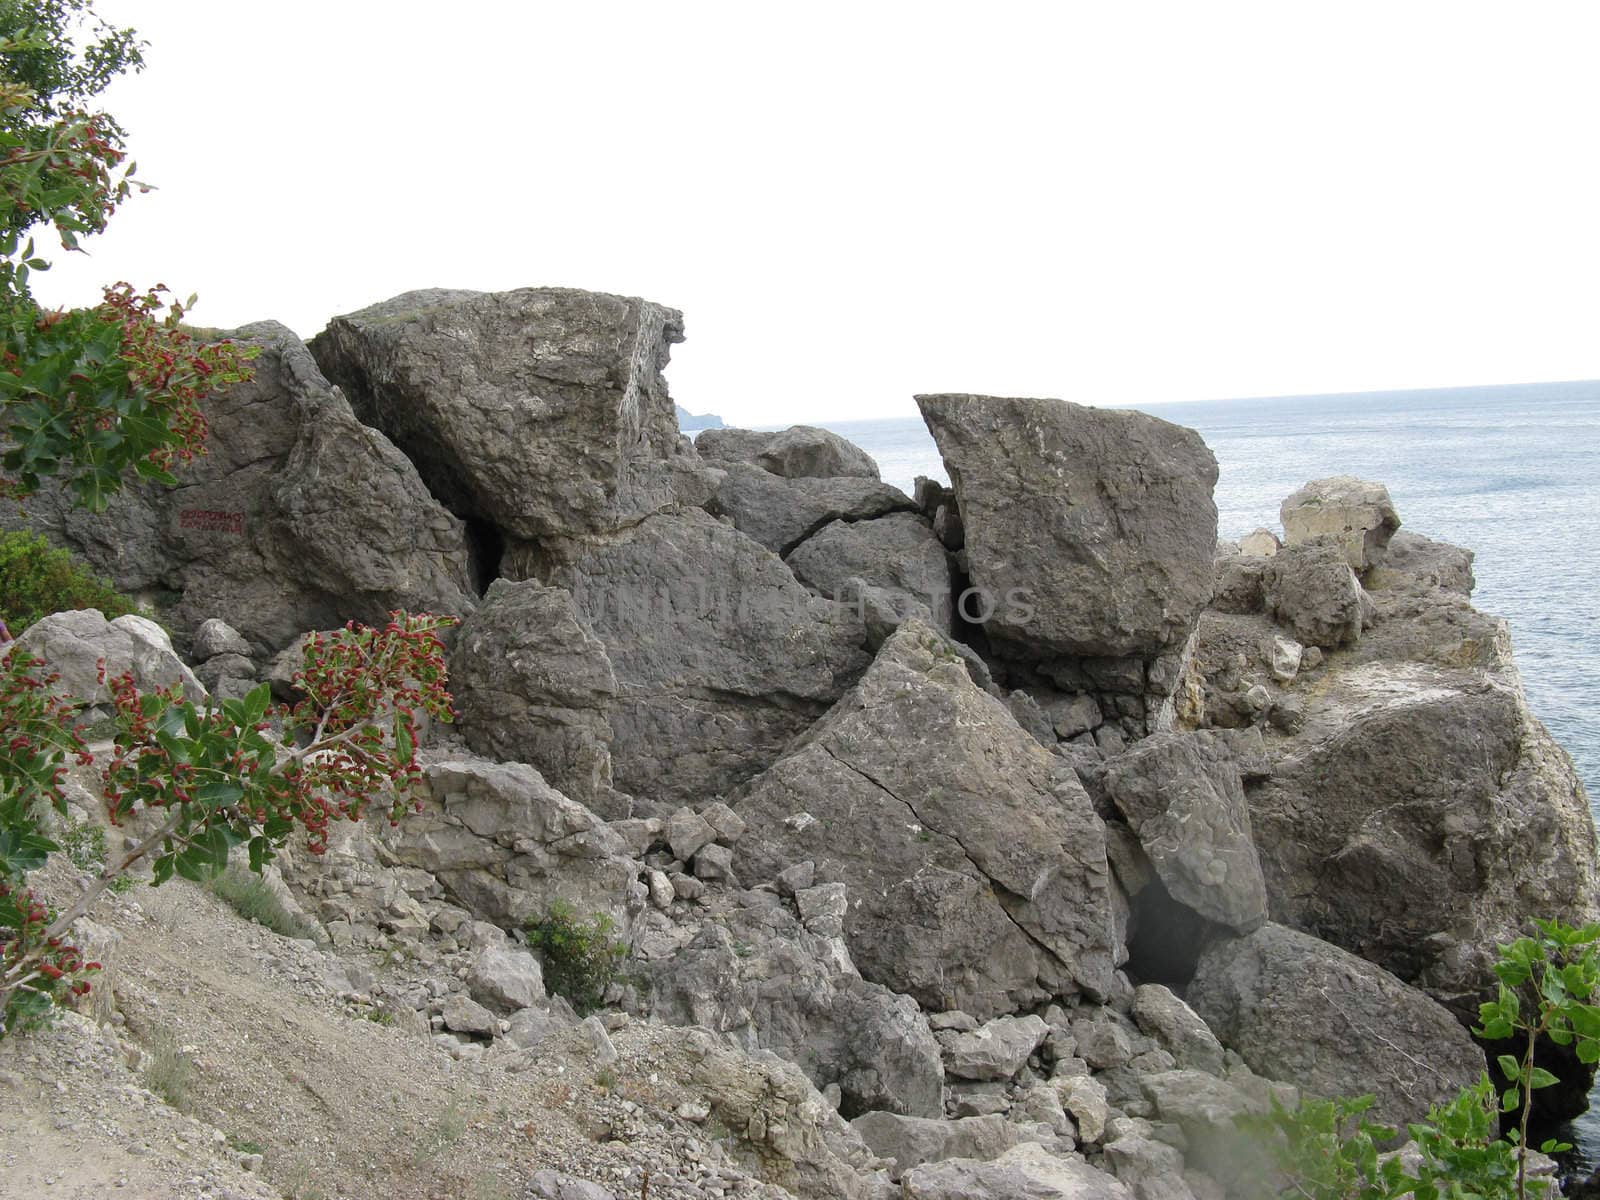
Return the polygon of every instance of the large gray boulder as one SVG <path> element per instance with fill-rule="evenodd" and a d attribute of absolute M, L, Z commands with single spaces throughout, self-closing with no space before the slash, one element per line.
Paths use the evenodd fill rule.
<path fill-rule="evenodd" d="M 662 376 L 672 344 L 682 340 L 682 314 L 644 300 L 561 288 L 525 288 L 498 294 L 436 289 L 410 292 L 332 321 L 310 346 L 325 373 L 344 388 L 361 420 L 385 431 L 410 457 L 430 489 L 459 515 L 478 518 L 517 538 L 609 532 L 673 502 L 669 460 L 679 453 L 675 413 Z"/>
<path fill-rule="evenodd" d="M 712 461 L 752 463 L 775 475 L 791 479 L 852 477 L 877 480 L 880 475 L 876 463 L 862 450 L 832 431 L 810 426 L 795 426 L 773 433 L 730 428 L 705 430 L 696 437 L 695 446 L 702 457 Z"/>
<path fill-rule="evenodd" d="M 1274 745 L 1274 770 L 1249 789 L 1251 821 L 1275 918 L 1362 955 L 1447 1000 L 1470 1020 L 1478 993 L 1494 984 L 1489 961 L 1495 944 L 1513 939 L 1529 914 L 1558 913 L 1578 922 L 1596 916 L 1595 834 L 1587 799 L 1570 761 L 1530 712 L 1515 678 L 1412 663 L 1372 662 L 1336 670 L 1307 701 L 1303 731 Z"/>
<path fill-rule="evenodd" d="M 1144 414 L 1091 408 L 1059 401 L 960 395 L 926 395 L 916 398 L 942 455 L 957 497 L 972 581 L 999 600 L 1014 589 L 1027 594 L 1032 612 L 1002 603 L 986 627 L 990 636 L 1032 655 L 1151 657 L 1181 648 L 1211 592 L 1217 516 L 1211 492 L 1218 476 L 1215 460 L 1197 433 Z"/>
<path fill-rule="evenodd" d="M 1311 481 L 1285 499 L 1279 509 L 1288 546 L 1316 539 L 1328 539 L 1339 547 L 1352 569 L 1362 571 L 1380 559 L 1392 536 L 1402 524 L 1385 485 L 1341 475 Z"/>
<path fill-rule="evenodd" d="M 786 478 L 745 462 L 728 461 L 715 464 L 723 472 L 707 508 L 713 515 L 727 517 L 736 528 L 775 553 L 783 556 L 832 521 L 860 521 L 914 508 L 911 500 L 896 488 L 872 478 L 853 476 L 822 478 Z"/>
<path fill-rule="evenodd" d="M 1294 1083 L 1312 1095 L 1324 1097 L 1374 1094 L 1373 1121 L 1400 1126 L 1422 1118 L 1431 1104 L 1443 1102 L 1477 1080 L 1484 1067 L 1484 1055 L 1449 1011 L 1380 967 L 1312 937 L 1271 923 L 1247 936 L 1222 939 L 1205 949 L 1187 993 L 1188 1002 L 1225 1045 L 1235 1049 L 1256 1072 Z"/>
<path fill-rule="evenodd" d="M 109 706 L 112 696 L 107 682 L 127 673 L 141 693 L 179 685 L 185 699 L 199 703 L 206 699 L 207 690 L 174 651 L 166 632 L 152 621 L 130 614 L 108 621 L 98 609 L 65 611 L 45 616 L 24 631 L 5 652 L 24 652 L 47 663 L 50 672 L 60 677 L 51 689 L 58 695 L 75 698 L 93 706 Z"/>
<path fill-rule="evenodd" d="M 1240 774 L 1228 750 L 1205 734 L 1153 734 L 1111 762 L 1104 775 L 1103 787 L 1125 818 L 1172 897 L 1212 921 L 1247 932 L 1267 920 L 1267 894 L 1261 865 L 1252 836 L 1249 808 Z"/>
<path fill-rule="evenodd" d="M 547 543 L 548 559 L 537 572 L 545 584 L 570 590 L 579 618 L 602 643 L 618 684 L 611 712 L 613 772 L 619 789 L 651 799 L 703 802 L 762 770 L 843 691 L 867 663 L 859 624 L 806 590 L 780 560 L 744 535 L 697 509 L 652 517 L 612 538 L 597 542 Z"/>
<path fill-rule="evenodd" d="M 959 1009 L 986 1019 L 1056 994 L 1110 992 L 1116 950 L 1104 827 L 1074 774 L 1015 723 L 1004 703 L 978 688 L 949 642 L 921 621 L 910 620 L 887 641 L 864 679 L 774 765 L 729 799 L 749 826 L 739 849 L 747 879 L 773 879 L 793 864 L 814 860 L 818 881 L 846 883 L 851 898 L 843 932 L 862 975 L 915 998 L 927 1009 Z"/>
<path fill-rule="evenodd" d="M 206 454 L 178 470 L 179 486 L 134 485 L 113 496 L 105 514 L 75 510 L 66 491 L 49 484 L 29 502 L 26 515 L 0 511 L 0 525 L 32 527 L 80 555 L 125 593 L 148 593 L 160 601 L 159 615 L 183 649 L 201 622 L 220 615 L 257 650 L 276 651 L 306 629 L 338 627 L 350 619 L 381 625 L 394 608 L 461 615 L 472 607 L 464 526 L 431 496 L 407 458 L 382 434 L 358 422 L 345 398 L 326 381 L 299 338 L 280 324 L 265 322 L 234 331 L 234 341 L 259 347 L 254 379 L 211 396 L 201 405 L 209 428 Z"/>
<path fill-rule="evenodd" d="M 847 582 L 856 578 L 895 597 L 925 604 L 940 632 L 950 633 L 953 606 L 951 569 L 948 555 L 925 517 L 905 511 L 866 521 L 836 521 L 806 540 L 785 559 L 800 581 L 833 598 L 847 594 Z"/>
<path fill-rule="evenodd" d="M 1334 648 L 1358 641 L 1369 621 L 1371 603 L 1340 547 L 1328 539 L 1291 544 L 1267 561 L 1260 575 L 1264 607 L 1303 642 L 1325 648 Z"/>
<path fill-rule="evenodd" d="M 491 584 L 482 604 L 459 628 L 449 660 L 449 678 L 460 731 L 473 751 L 498 759 L 531 763 L 555 786 L 612 817 L 627 814 L 609 811 L 612 782 L 610 708 L 617 694 L 616 679 L 603 644 L 579 619 L 570 593 L 530 581 L 516 582 L 500 579 Z"/>

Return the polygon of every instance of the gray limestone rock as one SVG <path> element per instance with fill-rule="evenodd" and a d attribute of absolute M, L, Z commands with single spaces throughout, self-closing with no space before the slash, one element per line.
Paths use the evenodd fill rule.
<path fill-rule="evenodd" d="M 1002 702 L 979 690 L 946 639 L 914 620 L 896 631 L 860 683 L 773 766 L 729 799 L 750 827 L 739 848 L 750 878 L 771 879 L 796 862 L 814 861 L 818 880 L 848 884 L 851 902 L 844 933 L 862 973 L 935 1009 L 959 1008 L 986 1019 L 1054 994 L 1084 991 L 1096 996 L 1110 991 L 1114 935 L 1104 827 L 1074 774 L 1016 724 Z"/>
<path fill-rule="evenodd" d="M 1196 433 L 1140 413 L 1094 409 L 1059 401 L 938 394 L 917 399 L 938 445 L 959 503 L 970 579 L 995 597 L 997 611 L 986 627 L 990 636 L 1028 655 L 1152 656 L 1182 646 L 1211 593 L 1217 517 L 1211 493 L 1217 477 L 1216 462 Z M 1004 602 L 1014 589 L 1026 593 L 1027 606 Z"/>
<path fill-rule="evenodd" d="M 485 1006 L 503 1013 L 512 1013 L 544 1003 L 546 996 L 540 964 L 529 952 L 514 947 L 489 945 L 479 950 L 470 966 L 466 981 L 473 997 Z"/>
<path fill-rule="evenodd" d="M 695 448 L 706 460 L 752 463 L 775 475 L 791 479 L 852 477 L 878 480 L 879 473 L 876 463 L 862 450 L 831 431 L 811 426 L 794 426 L 776 433 L 727 428 L 702 431 L 696 438 Z"/>
<path fill-rule="evenodd" d="M 729 1035 L 748 1048 L 768 1048 L 801 1065 L 817 1087 L 836 1085 L 842 1094 L 841 1111 L 850 1116 L 877 1109 L 925 1117 L 941 1116 L 944 1075 L 938 1046 L 915 1002 L 861 979 L 837 939 L 811 931 L 782 908 L 739 904 L 721 910 L 703 925 L 660 926 L 640 939 L 641 970 L 647 982 L 647 1009 L 655 1018 L 672 1024 L 697 1025 Z"/>
<path fill-rule="evenodd" d="M 1378 569 L 1374 579 L 1374 587 L 1381 586 L 1380 582 L 1397 576 L 1424 587 L 1435 588 L 1469 598 L 1476 584 L 1472 567 L 1475 556 L 1472 550 L 1429 539 L 1413 532 L 1403 530 L 1396 533 L 1377 559 Z"/>
<path fill-rule="evenodd" d="M 1205 949 L 1188 992 L 1188 1001 L 1225 1045 L 1237 1050 L 1255 1071 L 1295 1083 L 1311 1094 L 1326 1097 L 1373 1093 L 1377 1100 L 1369 1118 L 1380 1123 L 1398 1125 L 1421 1119 L 1430 1104 L 1447 1100 L 1479 1077 L 1485 1058 L 1461 1024 L 1440 1005 L 1377 966 L 1318 939 L 1269 923 L 1247 936 L 1222 939 Z"/>
<path fill-rule="evenodd" d="M 1016 1075 L 1049 1034 L 1049 1028 L 1041 1018 L 1032 1014 L 1022 1017 L 1001 1017 L 988 1022 L 971 1032 L 949 1032 L 939 1035 L 948 1075 L 958 1078 L 972 1080 L 1007 1080 Z"/>
<path fill-rule="evenodd" d="M 683 340 L 681 313 L 643 300 L 560 288 L 528 288 L 495 294 L 439 289 L 410 292 L 332 321 L 310 346 L 325 374 L 343 387 L 361 420 L 384 431 L 411 459 L 432 492 L 459 514 L 481 519 L 518 538 L 610 532 L 674 502 L 669 460 L 681 456 L 674 409 L 661 374 L 673 343 Z"/>
<path fill-rule="evenodd" d="M 571 594 L 561 589 L 500 579 L 491 584 L 482 604 L 459 628 L 449 660 L 449 680 L 461 733 L 472 750 L 498 759 L 531 763 L 558 787 L 604 811 L 609 809 L 612 778 L 610 710 L 618 686 L 604 646 L 578 617 Z"/>
<path fill-rule="evenodd" d="M 1093 1167 L 1077 1155 L 1063 1157 L 1051 1153 L 1035 1142 L 1021 1144 L 989 1163 L 968 1159 L 951 1159 L 914 1168 L 903 1177 L 904 1200 L 972 1200 L 978 1196 L 988 1200 L 1134 1200 L 1134 1194 L 1112 1176 Z"/>
<path fill-rule="evenodd" d="M 618 788 L 655 799 L 704 802 L 770 765 L 789 741 L 836 700 L 868 661 L 859 646 L 860 626 L 805 590 L 782 562 L 744 535 L 696 509 L 652 518 L 608 540 L 555 544 L 541 574 L 546 584 L 571 590 L 578 617 L 602 643 L 617 680 L 617 695 L 610 709 L 613 767 Z"/>
<path fill-rule="evenodd" d="M 1171 1052 L 1179 1066 L 1221 1076 L 1224 1068 L 1223 1047 L 1207 1025 L 1185 1002 L 1163 985 L 1145 984 L 1135 988 L 1132 1012 L 1141 1029 Z"/>
<path fill-rule="evenodd" d="M 196 630 L 191 643 L 193 660 L 200 662 L 221 655 L 234 655 L 248 658 L 254 653 L 250 645 L 232 626 L 218 618 L 211 618 L 201 623 Z"/>
<path fill-rule="evenodd" d="M 830 478 L 785 478 L 748 462 L 717 462 L 724 474 L 706 507 L 713 515 L 728 517 L 736 528 L 775 553 L 784 555 L 832 521 L 862 521 L 914 508 L 911 500 L 901 491 L 876 479 L 853 476 Z"/>
<path fill-rule="evenodd" d="M 955 1158 L 985 1161 L 997 1158 L 1018 1143 L 1018 1128 L 999 1115 L 977 1116 L 948 1120 L 913 1117 L 882 1111 L 872 1111 L 854 1119 L 851 1125 L 876 1155 L 895 1160 L 896 1166 L 890 1170 L 891 1179 L 899 1179 L 904 1173 L 921 1164 Z"/>
<path fill-rule="evenodd" d="M 1385 485 L 1342 475 L 1311 481 L 1285 499 L 1279 509 L 1287 546 L 1321 538 L 1330 539 L 1339 546 L 1351 568 L 1361 572 L 1378 560 L 1401 523 Z"/>
<path fill-rule="evenodd" d="M 76 509 L 66 491 L 49 484 L 29 502 L 27 515 L 0 513 L 0 525 L 33 527 L 80 555 L 124 592 L 174 597 L 158 613 L 184 649 L 199 625 L 219 614 L 255 648 L 276 651 L 306 629 L 338 627 L 350 619 L 381 626 L 393 608 L 459 615 L 471 608 L 464 527 L 430 495 L 407 458 L 381 434 L 357 421 L 344 397 L 325 380 L 299 338 L 277 323 L 264 322 L 233 332 L 234 341 L 261 348 L 253 380 L 224 390 L 201 404 L 208 426 L 207 453 L 177 471 L 177 488 L 133 484 L 114 496 L 103 515 Z"/>
<path fill-rule="evenodd" d="M 148 619 L 128 614 L 109 621 L 96 609 L 62 611 L 43 617 L 23 632 L 14 643 L 17 650 L 43 660 L 59 678 L 52 688 L 56 695 L 73 697 L 91 705 L 110 706 L 111 690 L 101 679 L 111 680 L 128 672 L 141 692 L 180 685 L 185 698 L 198 703 L 206 698 L 206 689 L 176 654 L 164 629 Z"/>
<path fill-rule="evenodd" d="M 453 900 L 476 915 L 507 928 L 544 915 L 553 901 L 562 900 L 580 914 L 607 913 L 624 938 L 647 899 L 639 862 L 629 857 L 622 838 L 589 809 L 551 788 L 533 767 L 516 763 L 492 763 L 466 754 L 429 760 L 424 768 L 420 810 L 395 827 L 382 827 L 377 834 L 384 855 L 394 864 L 421 868 L 436 876 Z"/>
<path fill-rule="evenodd" d="M 1371 603 L 1338 545 L 1327 539 L 1292 544 L 1268 561 L 1261 580 L 1265 608 L 1282 624 L 1288 626 L 1300 641 L 1330 649 L 1358 641 L 1369 621 Z"/>
<path fill-rule="evenodd" d="M 952 614 L 951 572 L 947 554 L 924 517 L 905 511 L 866 521 L 835 521 L 803 542 L 785 559 L 800 581 L 833 598 L 849 594 L 848 582 L 857 577 L 876 589 L 923 604 L 932 613 L 935 627 L 948 634 Z"/>
<path fill-rule="evenodd" d="M 1152 734 L 1112 761 L 1105 772 L 1103 786 L 1125 818 L 1172 897 L 1209 919 L 1246 932 L 1267 919 L 1267 891 L 1251 828 L 1250 812 L 1240 775 L 1229 753 L 1204 734 Z"/>

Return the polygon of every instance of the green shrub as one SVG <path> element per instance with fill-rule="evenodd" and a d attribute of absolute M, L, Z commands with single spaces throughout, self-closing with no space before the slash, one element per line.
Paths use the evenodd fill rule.
<path fill-rule="evenodd" d="M 598 912 L 582 922 L 572 907 L 563 901 L 552 902 L 543 919 L 530 919 L 526 924 L 529 946 L 540 953 L 544 963 L 544 980 L 548 990 L 565 998 L 579 1015 L 586 1016 L 603 1006 L 605 993 L 615 976 L 627 947 L 612 937 L 616 924 L 608 914 Z"/>
<path fill-rule="evenodd" d="M 231 865 L 205 884 L 210 890 L 247 920 L 253 921 L 285 937 L 296 939 L 314 938 L 315 932 L 287 910 L 264 879 L 250 871 Z"/>
<path fill-rule="evenodd" d="M 0 614 L 14 636 L 45 616 L 58 611 L 95 608 L 109 619 L 137 611 L 133 601 L 96 576 L 69 552 L 51 547 L 44 537 L 21 532 L 0 533 Z"/>

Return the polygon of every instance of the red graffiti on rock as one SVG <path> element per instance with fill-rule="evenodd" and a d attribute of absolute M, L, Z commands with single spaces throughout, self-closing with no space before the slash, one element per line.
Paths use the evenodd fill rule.
<path fill-rule="evenodd" d="M 242 535 L 244 516 L 243 512 L 232 512 L 198 509 L 185 509 L 179 511 L 179 529 L 236 535 Z"/>

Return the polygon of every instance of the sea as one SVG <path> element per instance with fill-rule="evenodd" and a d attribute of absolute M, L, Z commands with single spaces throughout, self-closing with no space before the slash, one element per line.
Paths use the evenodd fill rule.
<path fill-rule="evenodd" d="M 1593 807 L 1600 802 L 1600 380 L 1538 384 L 1153 404 L 1139 410 L 1199 431 L 1219 462 L 1219 536 L 1233 540 L 1261 526 L 1279 532 L 1280 501 L 1310 480 L 1342 473 L 1385 483 L 1406 529 L 1476 551 L 1474 605 L 1509 621 L 1516 658 L 1530 705 L 1576 764 Z M 822 423 L 874 456 L 885 480 L 909 492 L 917 476 L 946 480 L 937 450 L 920 417 Z M 1600 1093 L 1598 1088 L 1588 1113 L 1573 1124 L 1574 1169 L 1600 1169 Z"/>

